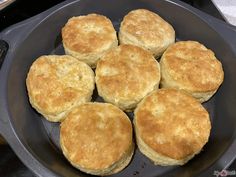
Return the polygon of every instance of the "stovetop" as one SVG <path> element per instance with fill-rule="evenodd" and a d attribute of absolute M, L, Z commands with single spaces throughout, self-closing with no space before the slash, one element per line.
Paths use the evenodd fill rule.
<path fill-rule="evenodd" d="M 9 26 L 23 20 L 35 15 L 63 1 L 64 0 L 33 0 L 35 1 L 29 0 L 16 0 L 15 2 L 6 8 L 0 11 L 0 31 Z M 23 164 L 14 153 L 9 146 L 5 144 L 6 145 L 0 145 L 0 177 L 37 177 L 27 168 Z M 210 0 L 181 0 L 209 14 L 213 16 L 222 20 L 225 20 L 214 5 Z M 236 161 L 227 169 L 235 172 L 236 168 Z"/>
<path fill-rule="evenodd" d="M 63 1 L 64 0 L 33 0 L 35 1 L 29 0 L 16 0 L 15 2 L 8 7 L 0 11 L 0 31 L 9 26 L 23 20 L 35 15 L 53 6 L 54 5 L 59 3 Z M 207 0 L 181 0 L 193 6 L 218 18 L 222 20 L 224 20 L 224 19 L 216 8 L 211 1 Z"/>

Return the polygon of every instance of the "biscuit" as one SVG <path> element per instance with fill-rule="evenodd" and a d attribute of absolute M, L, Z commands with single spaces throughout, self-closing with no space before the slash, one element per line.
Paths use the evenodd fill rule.
<path fill-rule="evenodd" d="M 172 26 L 163 19 L 158 15 L 155 13 L 145 9 L 137 9 L 132 11 L 131 11 L 124 17 L 122 22 L 121 23 L 119 34 L 119 38 L 120 44 L 131 44 L 136 45 L 150 51 L 155 57 L 159 57 L 166 49 L 170 44 L 174 43 L 175 39 L 175 32 Z"/>
<path fill-rule="evenodd" d="M 55 55 L 46 55 L 38 58 L 32 65 L 27 76 L 26 83 L 28 92 L 29 100 L 32 106 L 48 120 L 54 122 L 62 121 L 67 113 L 74 107 L 82 103 L 90 101 L 94 88 L 95 83 L 94 80 L 94 74 L 91 68 L 87 64 L 80 61 L 70 56 L 66 55 L 61 56 Z"/>
<path fill-rule="evenodd" d="M 123 110 L 129 111 L 136 107 L 137 103 L 150 92 L 159 87 L 160 75 L 160 71 L 159 64 L 152 55 L 151 53 L 139 47 L 131 45 L 121 45 L 106 53 L 98 62 L 96 72 L 95 80 L 98 92 L 98 93 L 105 101 L 113 104 L 117 106 Z"/>
<path fill-rule="evenodd" d="M 97 175 L 108 175 L 116 173 L 120 171 L 128 165 L 132 157 L 134 149 L 134 145 L 132 139 L 132 125 L 126 114 L 114 105 L 107 103 L 85 103 L 75 108 L 68 114 L 66 119 L 61 123 L 60 134 L 60 141 L 62 150 L 64 155 L 73 166 L 86 173 Z"/>
<path fill-rule="evenodd" d="M 183 165 L 200 152 L 203 147 L 207 142 L 210 134 L 211 125 L 208 112 L 204 108 L 196 99 L 181 90 L 169 89 L 161 89 L 153 92 L 142 100 L 136 109 L 134 115 L 134 124 L 137 144 L 140 151 L 157 165 L 161 165 L 165 166 L 170 165 Z"/>
<path fill-rule="evenodd" d="M 79 16 L 70 18 L 62 30 L 62 37 L 64 49 L 66 54 L 71 55 L 81 61 L 85 62 L 93 68 L 95 68 L 96 64 L 99 59 L 105 52 L 118 45 L 118 42 L 116 32 L 110 20 L 102 15 L 94 14 L 90 14 L 85 16 Z"/>
<path fill-rule="evenodd" d="M 214 53 L 203 45 L 198 42 L 194 41 L 182 41 L 174 44 L 169 47 L 163 55 L 160 61 L 161 71 L 162 74 L 161 85 L 162 88 L 173 88 L 180 89 L 184 90 L 196 98 L 201 102 L 209 100 L 217 90 L 222 83 L 224 78 L 224 74 L 222 66 L 219 60 L 215 57 Z"/>

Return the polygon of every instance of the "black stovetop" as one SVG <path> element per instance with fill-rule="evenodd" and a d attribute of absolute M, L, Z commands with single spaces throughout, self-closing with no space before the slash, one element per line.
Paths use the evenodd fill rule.
<path fill-rule="evenodd" d="M 29 0 L 16 0 L 13 4 L 6 8 L 0 11 L 0 31 L 9 26 L 23 20 L 35 15 L 63 1 L 64 0 L 33 0 L 35 1 Z M 24 166 L 8 145 L 0 145 L 0 177 L 36 177 L 33 173 Z M 210 0 L 181 0 L 186 2 L 199 9 L 219 19 L 224 20 L 222 16 Z M 235 171 L 236 169 L 236 160 L 234 163 L 230 166 L 228 170 Z"/>
<path fill-rule="evenodd" d="M 9 26 L 25 19 L 35 15 L 53 6 L 54 5 L 59 3 L 63 1 L 64 0 L 33 0 L 35 1 L 29 0 L 16 0 L 13 4 L 6 8 L 1 11 L 0 12 L 0 31 Z M 195 7 L 216 17 L 220 19 L 225 20 L 224 19 L 215 7 L 210 0 L 181 0 L 188 3 Z"/>

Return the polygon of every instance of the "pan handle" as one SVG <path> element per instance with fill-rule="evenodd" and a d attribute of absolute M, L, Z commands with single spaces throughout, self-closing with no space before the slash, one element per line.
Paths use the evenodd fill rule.
<path fill-rule="evenodd" d="M 25 20 L 15 24 L 3 30 L 0 34 L 0 39 L 2 39 L 6 41 L 9 45 L 9 51 L 7 52 L 11 52 L 13 50 L 11 49 L 13 46 L 13 49 L 25 39 L 25 36 L 35 29 L 36 27 L 37 29 L 38 24 L 53 13 L 60 10 L 63 7 L 67 5 L 72 4 L 77 1 L 80 1 L 78 0 L 66 0 L 68 1 L 64 1 L 54 6 L 47 10 Z"/>
<path fill-rule="evenodd" d="M 14 52 L 18 45 L 20 45 L 22 41 L 26 38 L 28 34 L 36 28 L 37 28 L 38 24 L 53 13 L 54 13 L 64 6 L 75 2 L 80 0 L 68 0 L 63 2 L 62 2 L 47 10 L 39 14 L 29 18 L 25 20 L 11 26 L 7 28 L 0 32 L 0 38 L 1 42 L 0 47 L 2 51 L 2 44 L 4 48 L 4 55 L 3 56 L 0 52 L 1 61 L 0 59 L 0 71 L 1 69 L 1 64 L 4 68 L 4 63 L 3 61 L 5 57 L 7 61 L 9 59 Z M 7 48 L 4 46 L 7 46 L 8 50 L 5 50 Z M 1 41 L 6 41 L 4 42 Z"/>
<path fill-rule="evenodd" d="M 0 32 L 0 91 L 4 90 L 6 85 L 4 78 L 4 77 L 7 73 L 7 68 L 9 68 L 12 59 L 16 48 L 20 45 L 22 41 L 26 39 L 28 34 L 36 28 L 37 28 L 38 24 L 53 13 L 54 13 L 59 10 L 66 5 L 74 3 L 76 1 L 80 1 L 78 0 L 67 0 L 37 15 L 18 23 L 7 28 Z M 10 141 L 11 137 L 10 138 L 11 134 L 13 137 L 12 129 L 11 125 L 9 121 L 9 117 L 4 100 L 6 95 L 3 94 L 3 92 L 0 92 L 0 133 L 5 139 Z"/>
<path fill-rule="evenodd" d="M 35 16 L 18 23 L 7 28 L 3 30 L 0 34 L 0 80 L 2 83 L 1 79 L 2 71 L 6 62 L 3 61 L 7 60 L 5 61 L 10 60 L 10 59 L 18 45 L 23 41 L 31 29 L 32 31 L 38 22 L 41 20 L 42 16 L 41 14 Z"/>
<path fill-rule="evenodd" d="M 27 36 L 30 32 L 36 28 L 38 23 L 48 15 L 49 15 L 51 11 L 49 10 L 42 13 L 25 20 L 9 27 L 3 30 L 0 34 L 0 135 L 2 135 L 5 139 L 7 141 L 11 139 L 10 137 L 12 133 L 12 128 L 8 119 L 9 117 L 8 113 L 6 109 L 5 96 L 3 90 L 5 90 L 7 80 L 3 77 L 7 75 L 7 68 L 9 68 L 11 63 L 11 61 L 15 52 L 15 50 Z"/>
<path fill-rule="evenodd" d="M 12 128 L 8 120 L 9 116 L 7 112 L 6 107 L 4 100 L 5 100 L 5 96 L 3 90 L 5 90 L 6 82 L 8 81 L 5 81 L 4 77 L 7 73 L 7 68 L 9 68 L 11 63 L 12 55 L 14 55 L 15 50 L 22 41 L 26 39 L 28 33 L 36 27 L 37 25 L 49 12 L 46 11 L 43 13 L 35 16 L 18 23 L 7 28 L 3 30 L 0 34 L 0 92 L 0 134 L 4 137 L 6 141 L 11 139 L 9 135 L 12 133 Z"/>

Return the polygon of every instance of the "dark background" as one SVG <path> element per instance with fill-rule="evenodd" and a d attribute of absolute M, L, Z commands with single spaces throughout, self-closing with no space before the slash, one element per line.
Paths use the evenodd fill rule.
<path fill-rule="evenodd" d="M 37 14 L 53 6 L 54 5 L 59 3 L 63 1 L 64 0 L 16 0 L 15 2 L 6 8 L 1 11 L 0 12 L 0 31 L 5 28 L 11 25 Z M 210 0 L 181 0 L 188 3 L 195 7 L 212 15 L 223 20 L 224 20 Z"/>
<path fill-rule="evenodd" d="M 35 15 L 63 1 L 61 0 L 16 0 L 15 2 L 6 8 L 0 11 L 0 31 L 9 26 L 23 20 Z M 3 144 L 5 145 L 0 145 L 0 177 L 36 177 L 31 171 L 26 168 L 18 158 L 7 144 Z M 225 20 L 210 0 L 181 0 L 186 2 L 195 7 L 213 16 L 222 20 Z M 228 170 L 236 170 L 236 160 L 229 168 Z"/>

